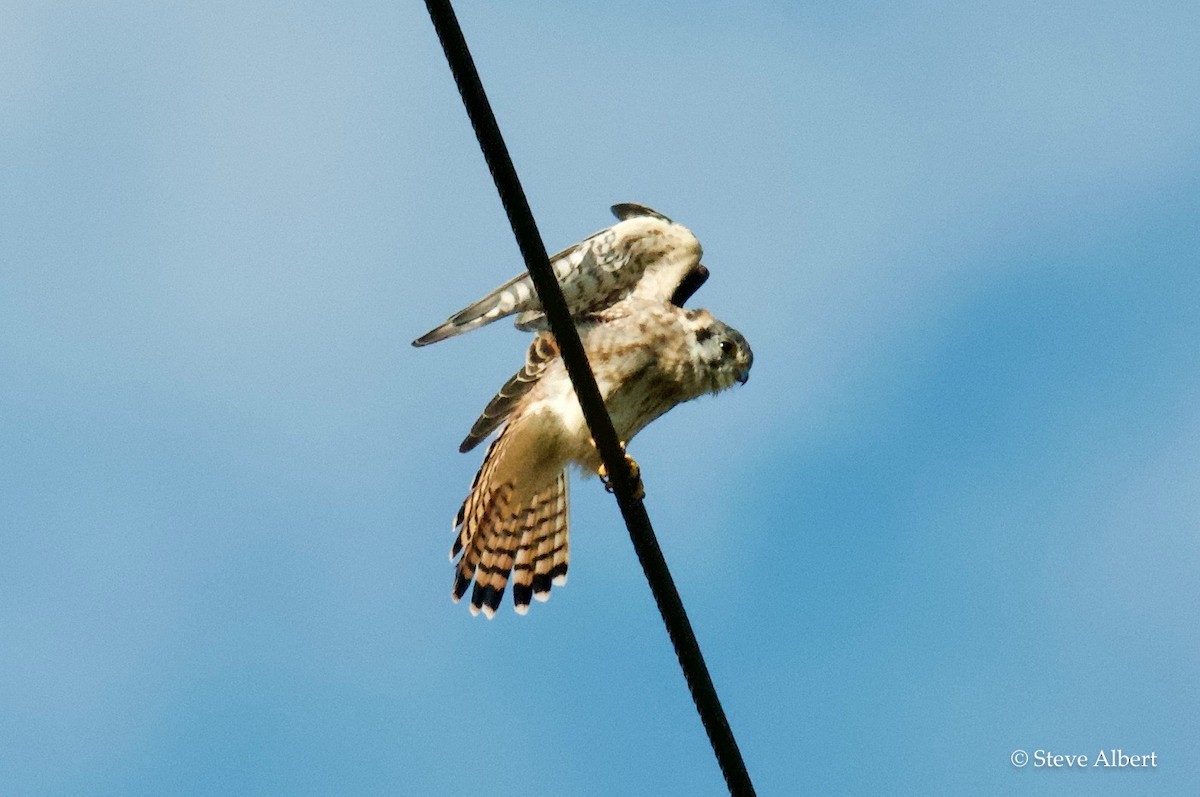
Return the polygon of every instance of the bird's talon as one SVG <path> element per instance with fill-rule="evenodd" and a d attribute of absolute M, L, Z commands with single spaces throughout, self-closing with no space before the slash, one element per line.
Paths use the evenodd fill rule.
<path fill-rule="evenodd" d="M 614 492 L 614 487 L 610 478 L 605 465 L 602 461 L 597 472 L 604 485 L 607 492 L 612 493 Z"/>
<path fill-rule="evenodd" d="M 636 500 L 640 500 L 644 499 L 646 494 L 642 480 L 638 476 L 634 483 L 633 492 L 633 496 Z"/>
<path fill-rule="evenodd" d="M 633 458 L 626 454 L 626 461 L 628 466 L 633 487 L 632 491 L 635 499 L 642 500 L 645 496 L 645 492 L 644 485 L 640 476 L 640 467 Z"/>
<path fill-rule="evenodd" d="M 622 449 L 630 475 L 634 497 L 639 500 L 645 497 L 644 485 L 640 476 L 640 467 L 634 459 L 624 451 L 624 443 Z M 603 462 L 599 465 L 598 474 L 605 486 L 606 492 L 615 493 L 614 485 Z"/>
<path fill-rule="evenodd" d="M 612 493 L 615 491 L 613 486 L 605 464 L 602 457 L 597 472 L 597 474 L 604 484 L 607 492 Z M 625 454 L 624 443 L 621 443 L 622 454 Z M 594 440 L 591 444 L 595 447 Z"/>

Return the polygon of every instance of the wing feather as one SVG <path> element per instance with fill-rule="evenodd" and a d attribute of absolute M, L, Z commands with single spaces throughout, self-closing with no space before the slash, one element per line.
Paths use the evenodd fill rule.
<path fill-rule="evenodd" d="M 633 203 L 622 203 L 611 208 L 619 222 L 550 257 L 550 262 L 573 316 L 578 317 L 603 309 L 633 293 L 666 301 L 700 262 L 701 247 L 691 232 L 656 211 Z M 546 324 L 541 304 L 528 274 L 522 274 L 510 280 L 452 316 L 447 321 L 413 341 L 413 346 L 425 346 L 489 324 L 501 318 L 516 314 L 516 326 L 525 331 L 545 329 Z"/>
<path fill-rule="evenodd" d="M 528 350 L 525 365 L 505 383 L 484 409 L 459 447 L 460 452 L 466 453 L 475 447 L 506 421 L 521 400 L 534 386 L 549 366 L 559 355 L 558 347 L 551 333 L 543 332 L 537 335 Z"/>
<path fill-rule="evenodd" d="M 636 203 L 619 203 L 611 206 L 611 211 L 616 218 L 623 221 L 631 218 L 642 217 L 652 217 L 669 223 L 673 223 L 671 219 L 664 215 L 646 206 Z"/>

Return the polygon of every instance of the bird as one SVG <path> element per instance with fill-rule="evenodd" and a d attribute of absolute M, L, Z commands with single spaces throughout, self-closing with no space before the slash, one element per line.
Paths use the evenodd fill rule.
<path fill-rule="evenodd" d="M 693 232 L 655 210 L 636 203 L 619 203 L 610 208 L 618 223 L 596 233 L 549 258 L 573 318 L 578 318 L 607 308 L 630 296 L 668 301 L 681 307 L 709 277 L 708 269 L 700 263 L 702 248 Z M 412 342 L 417 348 L 451 338 L 516 313 L 515 326 L 527 332 L 547 329 L 546 319 L 529 275 L 524 273 L 510 280 Z"/>
<path fill-rule="evenodd" d="M 552 586 L 565 584 L 569 563 L 567 467 L 575 464 L 586 474 L 606 475 L 551 331 L 538 331 L 523 365 L 488 405 L 459 449 L 468 452 L 500 427 L 500 432 L 490 446 L 453 523 L 456 535 L 449 557 L 456 567 L 451 597 L 458 603 L 473 583 L 470 612 L 492 618 L 500 605 L 511 574 L 513 605 L 518 614 L 526 614 L 532 599 L 547 601 Z M 648 424 L 678 404 L 746 382 L 754 357 L 744 336 L 703 309 L 687 309 L 656 296 L 639 295 L 636 290 L 614 304 L 578 317 L 575 322 L 600 391 L 623 446 Z M 640 490 L 636 463 L 629 459 L 631 470 Z"/>

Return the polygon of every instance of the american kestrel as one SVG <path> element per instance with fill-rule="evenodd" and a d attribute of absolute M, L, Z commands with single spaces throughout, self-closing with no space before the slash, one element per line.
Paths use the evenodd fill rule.
<path fill-rule="evenodd" d="M 436 342 L 518 312 L 517 328 L 538 330 L 523 366 L 488 404 L 459 448 L 466 453 L 503 426 L 490 447 L 453 524 L 458 533 L 449 557 L 457 560 L 453 597 L 458 602 L 474 581 L 470 611 L 493 617 L 512 573 L 514 606 L 523 615 L 533 599 L 547 600 L 552 585 L 565 583 L 569 560 L 567 466 L 573 462 L 588 474 L 604 471 L 552 333 L 548 329 L 528 276 L 515 278 L 415 341 L 415 347 Z M 704 310 L 685 310 L 681 306 L 707 278 L 699 243 L 688 229 L 641 205 L 623 204 L 612 207 L 619 223 L 556 255 L 551 262 L 562 287 L 606 405 L 621 440 L 626 441 L 675 405 L 746 381 L 753 358 L 745 337 Z"/>
<path fill-rule="evenodd" d="M 604 309 L 631 295 L 682 305 L 708 277 L 708 271 L 700 262 L 702 248 L 691 231 L 654 210 L 635 203 L 621 203 L 610 208 L 619 222 L 550 257 L 550 263 L 573 316 L 577 317 Z M 516 327 L 524 330 L 546 329 L 545 317 L 528 273 L 516 277 L 452 316 L 444 323 L 414 341 L 413 346 L 425 346 L 463 333 L 516 313 Z"/>
<path fill-rule="evenodd" d="M 502 423 L 504 427 L 490 447 L 454 523 L 458 533 L 449 556 L 458 558 L 453 589 L 454 600 L 460 600 L 474 580 L 470 611 L 493 617 L 512 573 L 514 609 L 524 615 L 532 598 L 547 600 L 552 584 L 565 584 L 569 560 L 567 466 L 575 463 L 585 472 L 601 473 L 601 462 L 551 332 L 539 332 L 525 365 L 508 384 L 525 383 L 511 401 L 503 389 L 489 405 L 461 448 L 468 451 Z M 630 297 L 576 325 L 619 438 L 625 442 L 677 404 L 747 381 L 753 357 L 745 337 L 704 310 L 686 310 L 667 302 Z"/>

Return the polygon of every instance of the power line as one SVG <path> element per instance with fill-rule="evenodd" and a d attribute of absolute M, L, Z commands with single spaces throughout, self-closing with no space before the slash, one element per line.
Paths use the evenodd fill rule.
<path fill-rule="evenodd" d="M 550 267 L 548 255 L 461 30 L 449 0 L 426 0 L 426 5 L 529 272 L 601 458 L 605 466 L 634 547 L 670 637 L 695 704 L 731 794 L 754 795 L 754 789 L 673 580 L 655 536 L 643 502 L 635 493 L 635 480 L 593 374 L 560 287 Z"/>

